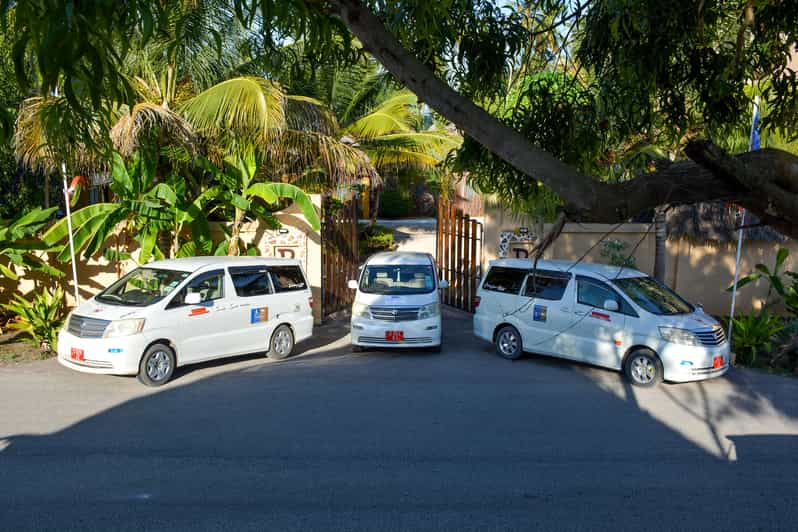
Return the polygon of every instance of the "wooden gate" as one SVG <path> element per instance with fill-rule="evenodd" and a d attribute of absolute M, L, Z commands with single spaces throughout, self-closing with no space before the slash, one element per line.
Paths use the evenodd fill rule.
<path fill-rule="evenodd" d="M 436 259 L 439 275 L 449 283 L 450 287 L 442 293 L 442 303 L 470 312 L 474 311 L 474 300 L 481 272 L 481 266 L 483 227 L 482 223 L 465 214 L 451 203 L 440 200 L 438 206 L 436 248 Z"/>
<path fill-rule="evenodd" d="M 322 318 L 326 317 L 333 313 L 350 307 L 354 296 L 354 291 L 348 288 L 348 280 L 357 278 L 359 265 L 359 253 L 357 204 L 353 198 L 342 202 L 327 195 L 323 198 L 322 207 L 321 247 L 322 255 Z"/>

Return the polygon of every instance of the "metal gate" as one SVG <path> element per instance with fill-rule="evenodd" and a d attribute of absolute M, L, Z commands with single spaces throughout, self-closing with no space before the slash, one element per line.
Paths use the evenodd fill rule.
<path fill-rule="evenodd" d="M 436 247 L 436 259 L 439 275 L 449 283 L 450 287 L 442 292 L 442 303 L 470 312 L 474 312 L 474 299 L 481 274 L 482 241 L 484 229 L 482 223 L 472 218 L 449 202 L 440 200 L 438 205 Z"/>
<path fill-rule="evenodd" d="M 355 293 L 348 288 L 348 280 L 357 278 L 359 263 L 359 254 L 357 202 L 352 198 L 342 202 L 326 194 L 322 203 L 321 249 L 322 255 L 322 317 L 324 318 L 337 311 L 350 307 Z"/>

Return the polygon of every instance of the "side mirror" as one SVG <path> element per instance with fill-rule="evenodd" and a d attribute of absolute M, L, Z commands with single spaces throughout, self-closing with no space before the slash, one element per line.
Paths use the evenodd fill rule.
<path fill-rule="evenodd" d="M 183 302 L 187 305 L 196 305 L 202 303 L 202 297 L 201 293 L 197 292 L 193 292 L 186 295 Z"/>
<path fill-rule="evenodd" d="M 351 289 L 355 289 L 355 291 L 358 287 L 358 281 L 356 280 L 349 280 L 348 283 L 348 288 Z"/>
<path fill-rule="evenodd" d="M 619 311 L 619 305 L 617 301 L 615 300 L 607 299 L 609 300 L 605 300 L 603 306 L 604 310 L 615 312 Z"/>
<path fill-rule="evenodd" d="M 448 281 L 443 279 L 439 281 L 439 289 L 446 289 L 450 287 L 450 285 Z"/>

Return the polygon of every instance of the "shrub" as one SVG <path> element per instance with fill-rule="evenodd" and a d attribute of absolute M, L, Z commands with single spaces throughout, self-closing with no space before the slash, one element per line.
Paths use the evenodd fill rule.
<path fill-rule="evenodd" d="M 759 314 L 742 315 L 733 320 L 732 331 L 732 344 L 737 355 L 737 362 L 746 365 L 755 365 L 759 354 L 770 354 L 773 349 L 773 340 L 784 328 L 783 320 L 778 316 L 770 314 L 766 309 Z"/>
<path fill-rule="evenodd" d="M 378 225 L 372 226 L 364 226 L 361 228 L 359 244 L 361 255 L 365 256 L 376 252 L 389 250 L 393 249 L 395 244 L 393 232 L 390 228 Z"/>
<path fill-rule="evenodd" d="M 43 355 L 47 355 L 56 349 L 57 334 L 64 322 L 63 310 L 64 306 L 64 293 L 60 286 L 52 292 L 46 288 L 39 294 L 34 295 L 31 302 L 16 293 L 12 302 L 1 306 L 6 310 L 16 314 L 17 320 L 8 324 L 8 328 L 20 330 L 28 334 L 28 341 L 38 345 Z"/>
<path fill-rule="evenodd" d="M 624 252 L 628 246 L 628 243 L 615 239 L 609 239 L 602 242 L 600 254 L 609 264 L 616 266 L 632 268 L 636 268 L 636 260 L 633 256 L 629 256 Z"/>
<path fill-rule="evenodd" d="M 408 216 L 412 212 L 413 204 L 411 200 L 406 194 L 399 190 L 387 190 L 380 194 L 378 211 L 380 217 L 387 218 L 399 218 Z"/>

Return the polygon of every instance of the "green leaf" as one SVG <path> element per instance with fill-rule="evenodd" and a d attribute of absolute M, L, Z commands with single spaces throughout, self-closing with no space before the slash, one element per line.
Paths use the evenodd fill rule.
<path fill-rule="evenodd" d="M 87 206 L 72 213 L 72 218 L 73 230 L 95 217 L 106 215 L 121 208 L 120 204 L 114 203 L 98 203 Z M 68 227 L 67 218 L 65 217 L 57 222 L 47 231 L 42 235 L 42 240 L 49 246 L 53 246 L 68 237 Z"/>
<path fill-rule="evenodd" d="M 753 273 L 739 279 L 737 285 L 738 289 L 745 286 L 750 283 L 759 279 L 763 276 L 758 273 Z M 735 288 L 733 284 L 726 289 L 726 291 L 731 291 Z"/>
<path fill-rule="evenodd" d="M 12 280 L 18 280 L 18 276 L 15 272 L 4 265 L 0 263 L 0 272 L 3 276 Z"/>
<path fill-rule="evenodd" d="M 247 211 L 250 207 L 250 201 L 240 195 L 235 193 L 231 193 L 230 198 L 230 203 L 235 207 L 244 211 Z"/>
<path fill-rule="evenodd" d="M 789 255 L 789 248 L 780 248 L 777 253 L 776 262 L 775 266 L 774 273 L 776 273 L 786 260 Z"/>
<path fill-rule="evenodd" d="M 149 229 L 139 234 L 138 240 L 141 246 L 138 263 L 145 264 L 150 261 L 154 253 L 154 249 L 156 245 L 158 233 L 157 229 Z"/>

